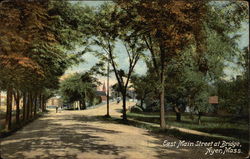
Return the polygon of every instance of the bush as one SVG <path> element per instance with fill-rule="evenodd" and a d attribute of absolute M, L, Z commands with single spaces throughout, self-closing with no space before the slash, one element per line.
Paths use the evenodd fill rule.
<path fill-rule="evenodd" d="M 160 110 L 160 106 L 158 105 L 149 105 L 151 106 L 147 106 L 145 110 L 145 112 L 159 112 Z"/>
<path fill-rule="evenodd" d="M 138 106 L 134 106 L 132 107 L 131 108 L 131 112 L 134 113 L 138 113 L 143 112 L 142 108 L 141 108 Z"/>
<path fill-rule="evenodd" d="M 100 96 L 96 96 L 98 97 L 95 97 L 93 102 L 94 104 L 95 105 L 99 104 L 103 101 L 102 100 Z"/>

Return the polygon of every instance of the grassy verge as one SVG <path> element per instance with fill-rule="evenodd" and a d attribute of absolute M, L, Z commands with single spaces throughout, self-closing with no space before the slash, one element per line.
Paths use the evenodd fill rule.
<path fill-rule="evenodd" d="M 101 120 L 122 124 L 129 125 L 149 130 L 151 132 L 157 134 L 165 135 L 177 138 L 181 140 L 196 141 L 223 141 L 221 140 L 228 141 L 240 141 L 242 148 L 243 152 L 247 153 L 249 147 L 248 132 L 248 127 L 247 123 L 241 120 L 235 121 L 230 121 L 233 120 L 229 118 L 213 117 L 203 117 L 203 121 L 201 125 L 198 125 L 196 121 L 193 121 L 186 115 L 183 116 L 183 122 L 175 122 L 175 115 L 167 115 L 167 121 L 169 125 L 188 129 L 195 130 L 212 134 L 212 136 L 199 135 L 183 132 L 177 129 L 167 129 L 163 130 L 158 127 L 154 126 L 154 124 L 159 122 L 159 115 L 154 113 L 142 114 L 132 113 L 128 113 L 128 118 L 133 120 L 124 121 L 118 118 L 110 118 L 100 117 Z"/>
<path fill-rule="evenodd" d="M 173 114 L 167 114 L 166 117 L 167 124 L 171 126 L 177 126 L 175 127 L 185 128 L 202 132 L 213 134 L 219 136 L 224 136 L 228 138 L 233 139 L 240 141 L 245 141 L 245 142 L 249 141 L 248 122 L 241 119 L 238 119 L 230 117 L 218 117 L 206 116 L 202 117 L 202 124 L 197 124 L 197 120 L 192 120 L 188 114 L 184 114 L 182 117 L 182 121 L 180 122 L 175 121 L 175 115 Z M 160 121 L 160 118 L 158 114 L 154 113 L 128 113 L 128 117 L 137 120 L 152 123 L 157 123 L 157 125 Z"/>

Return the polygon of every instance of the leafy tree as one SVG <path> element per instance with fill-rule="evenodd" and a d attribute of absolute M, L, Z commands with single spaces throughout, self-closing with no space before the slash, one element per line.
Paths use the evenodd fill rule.
<path fill-rule="evenodd" d="M 8 100 L 12 99 L 13 90 L 15 89 L 15 97 L 17 105 L 18 105 L 20 99 L 19 95 L 20 91 L 24 101 L 23 110 L 23 119 L 26 120 L 32 117 L 32 110 L 36 115 L 36 106 L 34 106 L 38 99 L 43 107 L 42 110 L 45 111 L 45 93 L 47 88 L 54 89 L 58 88 L 59 78 L 64 72 L 68 66 L 78 61 L 77 59 L 82 54 L 68 53 L 68 50 L 71 50 L 75 44 L 74 42 L 82 41 L 82 34 L 77 31 L 81 30 L 76 25 L 81 23 L 77 17 L 81 15 L 78 7 L 74 7 L 67 2 L 61 2 L 49 1 L 33 1 L 29 2 L 19 1 L 5 1 L 1 2 L 0 11 L 0 15 L 4 23 L 0 23 L 0 35 L 1 33 L 0 44 L 0 65 L 2 69 L 0 71 L 0 83 L 2 89 L 7 90 Z M 12 105 L 11 101 L 8 101 L 6 117 L 6 130 L 11 128 L 11 110 Z M 58 12 L 63 8 L 65 12 Z M 19 113 L 17 113 L 17 118 L 19 118 Z M 72 15 L 68 16 L 69 12 Z"/>
<path fill-rule="evenodd" d="M 38 34 L 38 30 L 42 27 L 43 19 L 36 19 L 37 16 L 44 17 L 45 12 L 44 8 L 44 4 L 40 3 L 25 3 L 18 1 L 8 2 L 10 1 L 2 1 L 1 4 L 1 16 L 6 23 L 1 24 L 1 29 L 0 31 L 3 36 L 1 36 L 1 50 L 0 65 L 3 66 L 0 72 L 2 78 L 0 79 L 4 85 L 8 95 L 8 100 L 12 100 L 13 88 L 14 87 L 20 88 L 20 85 L 24 83 L 28 80 L 32 80 L 36 75 L 38 78 L 42 76 L 42 70 L 40 66 L 34 61 L 29 57 L 26 56 L 27 51 L 28 52 L 30 44 Z M 7 130 L 11 128 L 11 117 L 12 105 L 11 101 L 8 101 L 7 107 L 6 120 L 6 125 L 5 127 Z M 27 15 L 26 19 L 21 17 L 22 13 L 23 14 Z M 26 34 L 28 30 L 30 34 Z M 12 12 L 8 12 L 9 9 Z M 15 42 L 11 42 L 13 39 Z"/>
<path fill-rule="evenodd" d="M 99 10 L 95 17 L 94 28 L 94 36 L 95 36 L 93 40 L 95 44 L 99 46 L 105 51 L 106 55 L 99 54 L 100 58 L 110 62 L 112 67 L 120 89 L 123 101 L 123 120 L 127 120 L 126 111 L 126 99 L 128 84 L 135 66 L 139 59 L 142 55 L 143 49 L 144 49 L 142 45 L 137 44 L 140 43 L 140 39 L 134 36 L 130 36 L 129 32 L 130 26 L 121 26 L 120 18 L 124 13 L 119 12 L 115 5 L 110 5 L 104 4 Z M 128 57 L 129 63 L 128 69 L 126 70 L 119 69 L 115 61 L 115 55 L 114 51 L 115 45 L 118 39 L 121 41 L 125 48 Z"/>
<path fill-rule="evenodd" d="M 133 84 L 129 87 L 133 87 L 134 88 L 137 95 L 137 99 L 141 100 L 140 101 L 140 106 L 142 109 L 142 110 L 146 109 L 143 107 L 144 102 L 146 98 L 150 98 L 150 95 L 151 97 L 154 90 L 157 86 L 154 78 L 149 73 L 143 76 L 135 75 L 134 74 L 131 78 L 131 82 Z"/>
<path fill-rule="evenodd" d="M 165 101 L 164 103 L 165 94 L 164 90 L 165 82 L 165 73 L 166 67 L 169 61 L 174 57 L 179 54 L 182 49 L 192 42 L 193 37 L 198 38 L 199 34 L 199 41 L 202 41 L 201 34 L 202 36 L 202 25 L 201 21 L 204 16 L 206 11 L 206 7 L 205 2 L 199 2 L 191 3 L 193 2 L 175 1 L 118 1 L 118 3 L 121 7 L 123 9 L 130 13 L 129 18 L 132 22 L 137 24 L 137 26 L 134 30 L 135 32 L 139 32 L 147 47 L 151 54 L 153 67 L 155 68 L 155 74 L 159 79 L 161 87 L 159 91 L 161 110 L 160 117 L 161 115 L 161 128 L 165 128 L 165 116 L 164 109 Z"/>
<path fill-rule="evenodd" d="M 112 85 L 111 88 L 113 93 L 112 96 L 115 97 L 119 97 L 120 92 L 121 92 L 119 87 L 118 84 L 119 83 L 116 83 Z"/>
<path fill-rule="evenodd" d="M 242 70 L 242 75 L 237 76 L 237 77 L 230 80 L 217 80 L 216 84 L 218 88 L 218 94 L 220 101 L 219 105 L 221 109 L 225 109 L 231 113 L 235 115 L 239 115 L 244 116 L 248 115 L 248 111 L 246 111 L 248 107 L 249 97 L 248 90 L 249 84 L 248 69 L 247 71 L 249 58 L 248 56 L 249 52 L 248 48 L 244 48 L 238 55 L 236 60 L 240 69 L 241 66 Z"/>
<path fill-rule="evenodd" d="M 82 109 L 86 109 L 86 102 L 88 98 L 88 102 L 92 103 L 95 96 L 97 84 L 98 84 L 97 79 L 93 77 L 88 73 L 80 74 L 77 73 L 62 81 L 60 85 L 60 91 L 59 91 L 62 97 L 64 102 L 69 103 L 73 103 L 77 101 L 81 102 L 80 103 L 80 108 Z"/>
<path fill-rule="evenodd" d="M 128 1 L 116 1 L 123 10 L 127 11 L 129 16 L 124 18 L 124 22 L 137 24 L 132 31 L 136 35 L 140 35 L 144 41 L 151 55 L 152 66 L 155 68 L 155 75 L 160 79 L 161 89 L 159 89 L 161 110 L 161 127 L 164 128 L 165 126 L 164 112 L 165 82 L 169 82 L 166 78 L 166 73 L 167 68 L 171 63 L 171 59 L 180 58 L 186 48 L 192 46 L 193 50 L 191 55 L 193 63 L 194 71 L 202 72 L 206 77 L 208 70 L 212 67 L 216 67 L 215 62 L 209 61 L 209 57 L 208 52 L 213 45 L 208 48 L 208 39 L 206 35 L 212 33 L 221 41 L 233 44 L 234 40 L 229 40 L 232 39 L 229 34 L 234 32 L 240 28 L 240 22 L 245 15 L 245 12 L 239 14 L 239 10 L 246 7 L 240 3 L 239 4 L 233 3 L 225 3 L 225 6 L 211 3 L 207 1 L 194 2 L 174 1 Z M 218 72 L 221 73 L 221 67 L 217 67 L 220 69 L 215 69 L 216 74 L 209 72 L 213 75 L 218 75 Z M 234 14 L 237 18 L 234 18 L 226 13 Z M 230 23 L 226 23 L 226 21 L 231 21 Z M 223 10 L 222 7 L 226 7 Z M 214 61 L 216 55 L 213 58 Z"/>

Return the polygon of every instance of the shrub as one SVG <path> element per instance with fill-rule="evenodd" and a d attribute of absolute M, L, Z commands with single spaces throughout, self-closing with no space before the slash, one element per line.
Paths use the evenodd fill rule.
<path fill-rule="evenodd" d="M 134 113 L 138 113 L 143 112 L 142 108 L 141 108 L 137 106 L 133 106 L 132 108 L 131 106 L 131 112 Z"/>

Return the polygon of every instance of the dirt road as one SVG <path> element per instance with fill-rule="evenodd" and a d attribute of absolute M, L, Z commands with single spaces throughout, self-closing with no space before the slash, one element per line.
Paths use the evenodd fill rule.
<path fill-rule="evenodd" d="M 206 149 L 207 148 L 201 147 L 196 148 L 192 147 L 170 148 L 161 146 L 164 140 L 179 142 L 176 138 L 159 136 L 148 132 L 147 130 L 126 125 L 112 123 L 101 120 L 99 116 L 103 116 L 106 112 L 106 106 L 102 106 L 97 108 L 80 111 L 63 111 L 60 113 L 55 113 L 55 111 L 51 111 L 47 114 L 26 126 L 21 130 L 6 138 L 2 139 L 0 151 L 1 149 L 2 159 L 156 159 L 160 158 L 167 159 L 180 159 L 221 158 L 230 158 L 234 159 L 243 157 L 238 156 L 218 155 L 205 155 Z M 110 109 L 111 116 L 120 116 L 121 104 L 111 104 Z M 133 103 L 127 103 L 130 105 Z"/>

